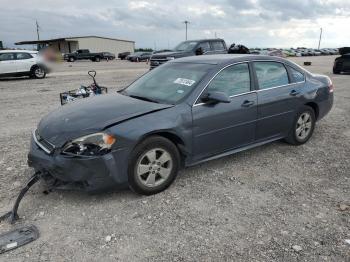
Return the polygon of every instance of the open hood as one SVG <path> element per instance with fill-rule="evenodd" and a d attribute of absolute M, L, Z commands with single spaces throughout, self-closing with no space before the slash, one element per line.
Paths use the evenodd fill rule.
<path fill-rule="evenodd" d="M 67 141 L 84 135 L 103 130 L 107 127 L 138 116 L 168 108 L 173 106 L 144 101 L 116 93 L 114 94 L 102 95 L 80 100 L 67 104 L 43 117 L 38 126 L 38 131 L 39 135 L 57 147 L 61 147 Z"/>

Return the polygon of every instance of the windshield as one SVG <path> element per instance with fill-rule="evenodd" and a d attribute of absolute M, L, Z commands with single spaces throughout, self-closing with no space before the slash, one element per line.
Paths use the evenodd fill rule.
<path fill-rule="evenodd" d="M 212 66 L 207 64 L 174 63 L 167 63 L 147 73 L 133 83 L 121 92 L 122 94 L 149 101 L 168 104 L 175 104 L 183 98 L 190 94 Z"/>
<path fill-rule="evenodd" d="M 173 49 L 176 51 L 189 51 L 193 50 L 194 46 L 198 43 L 195 41 L 187 41 L 183 42 L 178 45 Z"/>

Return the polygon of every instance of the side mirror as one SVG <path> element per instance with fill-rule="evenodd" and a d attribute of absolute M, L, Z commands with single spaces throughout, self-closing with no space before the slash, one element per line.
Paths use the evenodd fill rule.
<path fill-rule="evenodd" d="M 204 52 L 202 48 L 200 47 L 198 47 L 195 51 L 196 55 L 203 55 Z"/>
<path fill-rule="evenodd" d="M 231 101 L 230 97 L 226 94 L 222 92 L 216 92 L 215 91 L 207 93 L 207 95 L 201 99 L 204 103 L 210 103 L 208 104 L 214 103 L 212 104 L 219 103 L 230 103 Z"/>

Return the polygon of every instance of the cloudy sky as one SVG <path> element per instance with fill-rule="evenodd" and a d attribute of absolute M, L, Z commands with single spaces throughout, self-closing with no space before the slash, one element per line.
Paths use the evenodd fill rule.
<path fill-rule="evenodd" d="M 47 0 L 43 1 L 35 0 L 0 0 L 0 39 L 8 46 L 12 46 L 15 41 L 36 40 L 35 22 L 36 18 L 40 25 L 40 38 L 46 39 L 71 36 L 94 35 L 134 40 L 137 47 L 165 48 L 172 47 L 185 38 L 185 26 L 181 21 L 190 20 L 188 32 L 189 39 L 210 38 L 217 36 L 226 40 L 227 44 L 236 43 L 241 43 L 251 47 L 295 47 L 300 46 L 317 47 L 320 28 L 324 30 L 322 46 L 329 47 L 350 46 L 350 0 L 196 0 L 155 0 L 135 1 L 113 0 L 106 1 L 90 0 Z"/>

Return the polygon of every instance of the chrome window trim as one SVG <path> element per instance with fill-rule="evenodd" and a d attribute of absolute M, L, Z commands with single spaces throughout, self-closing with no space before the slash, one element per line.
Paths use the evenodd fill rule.
<path fill-rule="evenodd" d="M 242 93 L 230 96 L 228 97 L 231 98 L 236 97 L 248 94 L 255 93 L 256 93 L 257 90 L 253 90 L 253 91 Z M 194 104 L 193 107 L 206 104 L 207 103 L 197 103 L 199 104 Z"/>
<path fill-rule="evenodd" d="M 219 70 L 208 82 L 202 90 L 195 100 L 195 101 L 192 106 L 193 107 L 199 105 L 203 105 L 206 103 L 197 103 L 199 98 L 211 82 L 220 72 L 228 67 L 239 64 L 253 62 L 274 62 L 283 64 L 285 67 L 290 65 L 286 65 L 284 62 L 280 61 L 268 60 L 251 60 L 249 61 L 242 61 L 233 63 L 226 66 Z M 252 90 L 252 91 L 239 94 L 231 96 L 229 96 L 230 98 L 242 95 L 253 93 L 255 93 L 267 90 L 284 87 L 297 84 L 304 83 L 306 82 L 306 77 L 303 71 L 304 79 L 304 81 L 292 83 L 286 84 L 288 85 L 283 85 L 269 88 L 263 89 Z M 289 75 L 287 69 L 286 67 L 286 70 L 289 77 Z"/>
<path fill-rule="evenodd" d="M 199 103 L 197 104 L 197 102 L 199 98 L 202 94 L 204 91 L 212 81 L 220 72 L 229 67 L 235 65 L 244 63 L 248 63 L 250 61 L 242 61 L 240 62 L 236 62 L 232 64 L 230 64 L 224 67 L 217 72 L 208 82 L 202 90 L 195 100 L 194 105 L 193 103 L 192 107 L 196 105 L 201 104 L 205 104 L 203 103 Z"/>

